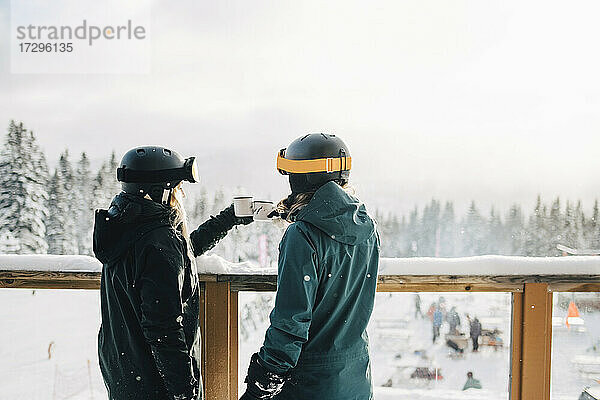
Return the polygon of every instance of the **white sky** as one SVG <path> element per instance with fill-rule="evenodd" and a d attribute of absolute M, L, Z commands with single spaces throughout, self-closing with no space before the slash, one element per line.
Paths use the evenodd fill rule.
<path fill-rule="evenodd" d="M 119 155 L 137 144 L 164 144 L 199 158 L 204 181 L 209 187 L 242 185 L 255 193 L 280 198 L 285 192 L 285 179 L 274 171 L 275 152 L 301 134 L 323 131 L 339 134 L 349 144 L 353 158 L 353 183 L 370 206 L 406 210 L 433 197 L 455 200 L 460 206 L 475 198 L 486 210 L 492 202 L 505 209 L 512 200 L 532 206 L 538 193 L 546 197 L 583 198 L 588 209 L 597 194 L 600 111 L 600 54 L 598 50 L 600 3 L 595 0 L 583 1 L 361 1 L 186 1 L 153 3 L 152 10 L 152 73 L 148 75 L 10 75 L 7 57 L 8 25 L 8 0 L 0 0 L 0 128 L 12 118 L 22 120 L 33 130 L 52 161 L 65 146 L 75 153 L 85 150 L 97 159 L 115 149 Z M 68 0 L 46 2 L 47 12 L 62 15 L 69 12 Z"/>

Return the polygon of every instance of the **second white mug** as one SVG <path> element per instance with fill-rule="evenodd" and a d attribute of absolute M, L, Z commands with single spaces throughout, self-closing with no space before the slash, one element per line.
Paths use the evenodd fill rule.
<path fill-rule="evenodd" d="M 251 204 L 253 204 L 253 219 L 257 221 L 267 221 L 271 219 L 269 216 L 274 209 L 274 203 L 271 201 L 255 201 Z"/>

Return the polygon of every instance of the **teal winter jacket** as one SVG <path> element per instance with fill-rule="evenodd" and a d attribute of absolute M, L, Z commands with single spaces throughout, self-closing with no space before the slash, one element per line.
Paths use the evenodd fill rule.
<path fill-rule="evenodd" d="M 372 400 L 372 389 L 367 332 L 366 328 L 373 309 L 377 278 L 379 254 L 379 239 L 374 221 L 368 214 L 364 205 L 334 182 L 329 182 L 321 187 L 288 228 L 279 246 L 278 285 L 275 306 L 270 316 L 271 323 L 259 354 L 262 364 L 274 373 L 288 373 L 290 377 L 276 399 L 285 400 L 325 399 L 330 400 Z"/>

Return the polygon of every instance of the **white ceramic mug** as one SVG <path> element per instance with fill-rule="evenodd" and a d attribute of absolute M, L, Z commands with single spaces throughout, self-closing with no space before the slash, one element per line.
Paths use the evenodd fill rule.
<path fill-rule="evenodd" d="M 252 203 L 253 207 L 253 219 L 257 221 L 267 221 L 273 219 L 268 216 L 275 209 L 273 201 L 255 201 Z"/>
<path fill-rule="evenodd" d="M 253 208 L 253 201 L 252 203 L 253 197 L 251 196 L 237 196 L 239 197 L 234 197 L 233 201 L 234 205 L 234 212 L 237 217 L 249 217 L 254 215 Z"/>

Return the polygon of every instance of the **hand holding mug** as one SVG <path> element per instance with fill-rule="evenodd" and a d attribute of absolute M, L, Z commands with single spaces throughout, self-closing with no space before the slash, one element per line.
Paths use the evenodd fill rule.
<path fill-rule="evenodd" d="M 267 221 L 272 219 L 272 214 L 275 209 L 273 201 L 253 201 L 252 196 L 239 196 L 234 198 L 234 209 L 236 217 L 247 217 L 252 216 L 255 221 Z"/>

